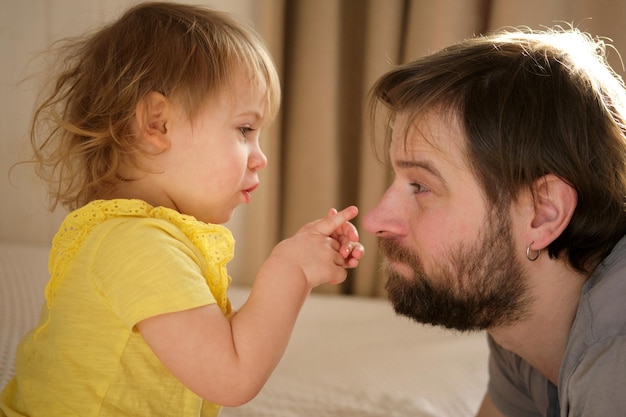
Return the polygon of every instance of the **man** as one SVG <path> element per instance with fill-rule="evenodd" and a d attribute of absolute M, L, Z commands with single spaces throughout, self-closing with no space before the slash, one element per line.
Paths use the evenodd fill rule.
<path fill-rule="evenodd" d="M 606 64 L 603 44 L 576 30 L 556 29 L 544 32 L 512 31 L 471 39 L 391 71 L 380 78 L 372 89 L 371 116 L 374 122 L 385 111 L 389 135 L 386 147 L 395 178 L 376 207 L 364 217 L 364 228 L 377 236 L 388 279 L 386 288 L 396 312 L 422 322 L 464 331 L 487 329 L 490 352 L 490 383 L 478 416 L 625 416 L 626 408 L 626 239 L 622 239 L 626 231 L 626 93 L 621 81 Z"/>

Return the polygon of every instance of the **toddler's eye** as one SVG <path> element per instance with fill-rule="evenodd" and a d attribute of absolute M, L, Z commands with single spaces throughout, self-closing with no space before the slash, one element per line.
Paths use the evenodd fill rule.
<path fill-rule="evenodd" d="M 241 133 L 245 138 L 246 136 L 246 135 L 254 129 L 249 128 L 251 127 L 245 126 L 241 126 L 243 127 L 239 127 L 239 129 Z"/>

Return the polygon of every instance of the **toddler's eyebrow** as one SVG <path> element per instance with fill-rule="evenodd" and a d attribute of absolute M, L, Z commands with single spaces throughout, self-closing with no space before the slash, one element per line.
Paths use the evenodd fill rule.
<path fill-rule="evenodd" d="M 251 116 L 257 120 L 263 120 L 264 117 L 263 116 L 260 112 L 253 110 L 249 111 L 243 111 L 240 113 L 236 115 L 236 117 L 249 116 Z"/>

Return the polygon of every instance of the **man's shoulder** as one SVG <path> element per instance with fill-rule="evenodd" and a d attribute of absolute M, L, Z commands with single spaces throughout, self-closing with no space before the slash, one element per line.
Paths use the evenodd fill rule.
<path fill-rule="evenodd" d="M 598 338 L 606 332 L 617 333 L 617 334 L 626 332 L 626 314 L 624 314 L 624 300 L 626 300 L 626 239 L 622 239 L 589 278 L 583 289 L 577 314 L 577 322 L 580 316 L 588 318 L 588 322 L 580 323 L 591 327 Z"/>

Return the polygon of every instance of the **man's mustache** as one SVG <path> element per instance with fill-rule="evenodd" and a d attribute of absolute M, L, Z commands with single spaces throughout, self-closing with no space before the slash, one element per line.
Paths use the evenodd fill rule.
<path fill-rule="evenodd" d="M 382 237 L 377 237 L 377 243 L 380 253 L 390 261 L 399 262 L 413 266 L 421 264 L 416 254 L 396 240 Z"/>

